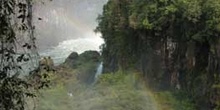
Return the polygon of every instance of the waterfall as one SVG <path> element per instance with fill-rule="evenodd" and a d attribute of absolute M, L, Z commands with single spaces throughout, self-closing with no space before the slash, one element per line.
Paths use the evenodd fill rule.
<path fill-rule="evenodd" d="M 96 73 L 94 79 L 94 83 L 93 83 L 94 85 L 97 81 L 98 77 L 102 74 L 103 70 L 103 62 L 101 62 L 98 67 L 96 71 Z"/>

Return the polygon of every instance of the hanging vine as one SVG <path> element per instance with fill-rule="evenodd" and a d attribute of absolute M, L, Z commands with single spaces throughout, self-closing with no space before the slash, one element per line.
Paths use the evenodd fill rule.
<path fill-rule="evenodd" d="M 32 24 L 32 5 L 33 5 L 31 0 L 0 0 L 0 110 L 24 110 L 25 106 L 25 101 L 27 97 L 32 97 L 30 98 L 36 97 L 31 87 L 32 85 L 28 83 L 28 80 L 24 76 L 34 70 L 38 67 L 38 62 L 39 56 L 36 49 L 34 33 L 34 28 Z"/>

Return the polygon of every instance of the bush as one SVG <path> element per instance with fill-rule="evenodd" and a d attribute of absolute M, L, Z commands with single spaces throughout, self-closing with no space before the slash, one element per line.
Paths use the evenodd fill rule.
<path fill-rule="evenodd" d="M 191 100 L 188 99 L 190 98 L 187 98 L 185 94 L 181 93 L 173 93 L 169 91 L 163 91 L 155 93 L 155 97 L 159 104 L 159 105 L 162 110 L 196 110 L 194 105 L 193 105 Z"/>

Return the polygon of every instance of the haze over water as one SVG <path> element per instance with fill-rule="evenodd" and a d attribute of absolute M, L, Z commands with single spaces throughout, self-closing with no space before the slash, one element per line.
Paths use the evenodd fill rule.
<path fill-rule="evenodd" d="M 106 0 L 53 0 L 53 1 L 42 4 L 41 3 L 37 4 L 34 8 L 34 24 L 36 29 L 35 34 L 37 38 L 37 43 L 40 53 L 40 55 L 45 56 L 50 56 L 57 61 L 54 63 L 59 63 L 63 62 L 66 57 L 73 51 L 80 53 L 87 50 L 99 50 L 99 46 L 103 43 L 103 41 L 100 34 L 95 34 L 93 31 L 97 25 L 96 18 L 99 16 L 97 15 L 102 13 L 102 9 L 103 5 L 108 1 Z"/>

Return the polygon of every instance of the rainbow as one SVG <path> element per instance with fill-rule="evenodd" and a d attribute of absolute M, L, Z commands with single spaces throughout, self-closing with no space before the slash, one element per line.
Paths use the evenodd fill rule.
<path fill-rule="evenodd" d="M 66 21 L 67 25 L 68 23 L 70 27 L 71 26 L 74 30 L 75 29 L 80 32 L 83 33 L 93 31 L 90 25 L 86 24 L 83 22 L 78 18 L 71 15 L 67 13 L 57 12 L 59 13 L 57 13 L 60 20 Z"/>

